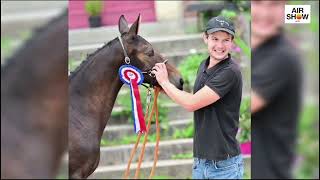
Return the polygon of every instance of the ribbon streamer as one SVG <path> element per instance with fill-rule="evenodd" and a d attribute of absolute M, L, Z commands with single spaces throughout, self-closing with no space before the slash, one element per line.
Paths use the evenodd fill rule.
<path fill-rule="evenodd" d="M 146 132 L 146 124 L 144 118 L 139 89 L 138 85 L 142 84 L 143 80 L 143 75 L 140 70 L 133 66 L 129 65 L 122 65 L 119 70 L 119 72 L 120 80 L 125 84 L 129 85 L 130 87 L 131 96 L 132 108 L 132 112 L 134 123 L 134 129 L 136 133 L 142 133 Z"/>

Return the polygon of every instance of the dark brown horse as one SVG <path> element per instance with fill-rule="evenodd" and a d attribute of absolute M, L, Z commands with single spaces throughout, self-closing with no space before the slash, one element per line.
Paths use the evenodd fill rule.
<path fill-rule="evenodd" d="M 68 123 L 67 119 L 68 97 L 67 91 L 68 85 L 67 67 L 68 51 L 68 20 L 67 11 L 64 14 L 54 19 L 43 27 L 34 32 L 33 37 L 28 40 L 23 47 L 18 50 L 7 62 L 1 69 L 1 178 L 24 178 L 39 179 L 55 178 L 61 162 L 62 156 L 67 147 L 67 127 Z"/>
<path fill-rule="evenodd" d="M 69 77 L 69 176 L 72 178 L 87 178 L 98 167 L 100 156 L 100 145 L 101 137 L 111 113 L 115 101 L 118 93 L 123 84 L 120 80 L 118 74 L 118 70 L 121 65 L 125 64 L 124 57 L 124 53 L 118 37 L 111 41 L 88 57 L 88 59 Z M 135 66 L 144 71 L 150 70 L 156 63 L 165 61 L 160 55 L 154 51 L 150 43 L 137 34 L 139 25 L 140 15 L 129 29 L 126 19 L 122 15 L 119 20 L 119 29 L 125 50 L 131 60 L 131 65 Z M 182 85 L 181 76 L 173 66 L 167 64 L 170 81 L 177 87 L 181 89 Z M 145 75 L 144 82 L 155 85 L 157 83 L 155 79 L 149 75 Z"/>

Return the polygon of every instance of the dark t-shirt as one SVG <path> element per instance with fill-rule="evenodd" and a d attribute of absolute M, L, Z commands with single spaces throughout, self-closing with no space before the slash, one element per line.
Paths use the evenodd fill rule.
<path fill-rule="evenodd" d="M 193 149 L 194 153 L 194 157 L 211 160 L 223 160 L 240 154 L 240 150 L 239 145 L 236 139 L 236 135 L 238 130 L 239 120 L 239 114 L 242 92 L 242 78 L 240 70 L 237 64 L 231 59 L 229 54 L 229 57 L 208 69 L 207 68 L 209 64 L 209 57 L 201 63 L 195 83 L 194 88 L 194 93 L 195 93 L 206 85 L 213 90 L 220 96 L 219 100 L 194 112 L 194 126 L 195 130 L 194 137 L 194 145 Z"/>
<path fill-rule="evenodd" d="M 290 165 L 292 164 L 295 146 L 296 132 L 297 122 L 300 105 L 301 95 L 300 97 L 302 83 L 301 82 L 301 66 L 298 60 L 298 55 L 294 52 L 296 51 L 286 40 L 282 34 L 280 34 L 270 39 L 259 47 L 252 51 L 252 89 L 266 101 L 268 105 L 252 116 L 252 178 L 290 178 Z"/>

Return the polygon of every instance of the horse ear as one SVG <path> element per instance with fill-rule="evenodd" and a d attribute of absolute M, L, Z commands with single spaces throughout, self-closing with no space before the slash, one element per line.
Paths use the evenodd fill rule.
<path fill-rule="evenodd" d="M 130 28 L 129 33 L 137 35 L 138 34 L 140 19 L 140 13 L 137 19 Z"/>
<path fill-rule="evenodd" d="M 121 15 L 119 19 L 118 25 L 120 34 L 122 34 L 130 31 L 129 30 L 129 29 L 127 21 L 124 16 L 125 15 Z"/>

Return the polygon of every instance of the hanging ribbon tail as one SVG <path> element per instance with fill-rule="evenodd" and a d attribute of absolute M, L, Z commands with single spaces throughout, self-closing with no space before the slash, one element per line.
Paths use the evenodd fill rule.
<path fill-rule="evenodd" d="M 137 133 L 141 132 L 142 133 L 146 132 L 146 124 L 144 118 L 143 112 L 140 95 L 138 85 L 136 81 L 130 81 L 130 86 L 132 102 L 133 114 L 134 120 L 134 124 L 135 132 Z"/>

